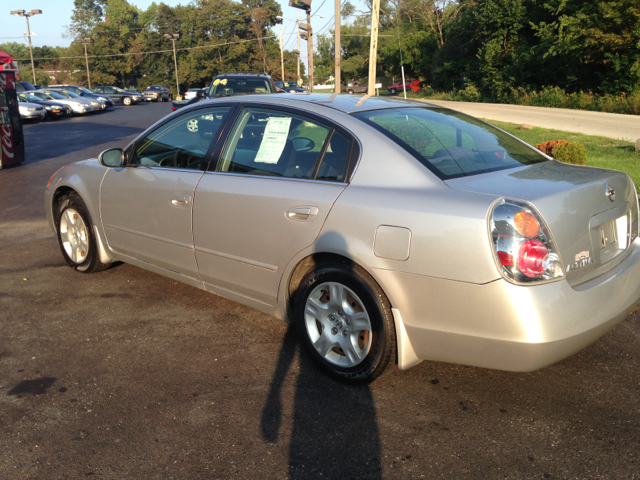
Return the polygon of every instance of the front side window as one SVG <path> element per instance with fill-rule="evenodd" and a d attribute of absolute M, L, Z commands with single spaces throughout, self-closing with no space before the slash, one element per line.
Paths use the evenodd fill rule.
<path fill-rule="evenodd" d="M 331 128 L 316 122 L 306 117 L 290 113 L 254 108 L 247 108 L 239 115 L 218 163 L 218 171 L 223 172 L 335 181 L 343 181 L 345 168 L 347 161 L 350 141 Z"/>
<path fill-rule="evenodd" d="M 230 107 L 217 107 L 196 110 L 183 115 L 168 122 L 137 143 L 128 162 L 132 166 L 142 166 L 205 170 L 208 163 L 207 153 L 212 141 L 218 138 L 219 133 L 226 122 Z"/>
<path fill-rule="evenodd" d="M 353 115 L 371 126 L 404 148 L 443 180 L 464 176 L 468 176 L 548 161 L 543 155 L 496 128 L 463 114 L 445 109 L 417 107 L 358 112 Z"/>

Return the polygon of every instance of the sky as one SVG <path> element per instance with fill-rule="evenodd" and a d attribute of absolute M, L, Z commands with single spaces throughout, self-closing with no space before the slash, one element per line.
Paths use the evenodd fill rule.
<path fill-rule="evenodd" d="M 33 9 L 42 9 L 42 15 L 35 15 L 29 19 L 33 46 L 68 46 L 72 39 L 62 38 L 66 28 L 69 24 L 74 4 L 73 0 L 0 0 L 0 43 L 11 42 L 21 42 L 27 45 L 28 41 L 23 35 L 27 30 L 25 17 L 11 16 L 9 11 L 22 9 L 29 11 Z M 312 0 L 312 26 L 316 35 L 332 29 L 334 22 L 333 17 L 335 0 Z M 280 28 L 285 28 L 283 34 L 284 38 L 285 50 L 297 49 L 297 36 L 295 30 L 295 23 L 285 19 L 282 25 L 278 25 L 274 30 L 275 35 L 280 35 Z M 297 20 L 298 9 L 288 6 L 288 0 L 277 0 L 281 5 L 284 17 L 293 20 Z M 143 10 L 147 9 L 154 0 L 129 0 L 129 3 Z M 301 59 L 306 65 L 307 61 L 306 42 L 301 40 Z M 180 4 L 188 4 L 190 0 L 164 0 L 164 3 L 173 6 Z M 351 1 L 358 8 L 362 8 L 363 0 Z M 301 11 L 301 22 L 306 23 L 305 13 Z"/>

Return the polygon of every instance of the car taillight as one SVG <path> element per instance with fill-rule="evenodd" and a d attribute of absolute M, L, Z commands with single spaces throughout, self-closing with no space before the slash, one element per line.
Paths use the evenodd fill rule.
<path fill-rule="evenodd" d="M 559 279 L 564 277 L 564 272 L 557 248 L 549 232 L 548 228 L 536 210 L 529 203 L 508 199 L 502 199 L 494 204 L 489 219 L 489 227 L 493 249 L 497 265 L 502 274 L 506 279 L 515 283 L 529 283 Z"/>

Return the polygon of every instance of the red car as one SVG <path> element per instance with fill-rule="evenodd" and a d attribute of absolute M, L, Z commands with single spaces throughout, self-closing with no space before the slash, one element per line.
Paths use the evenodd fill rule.
<path fill-rule="evenodd" d="M 405 86 L 407 90 L 411 88 L 416 93 L 420 88 L 420 80 L 416 80 L 412 81 L 407 80 L 404 84 L 400 83 L 388 86 L 387 89 L 390 93 L 394 94 L 398 91 L 404 91 Z"/>

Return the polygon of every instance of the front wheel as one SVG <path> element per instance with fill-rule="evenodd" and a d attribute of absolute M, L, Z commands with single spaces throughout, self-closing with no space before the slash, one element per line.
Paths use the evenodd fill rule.
<path fill-rule="evenodd" d="M 132 99 L 129 97 L 124 97 L 122 101 L 125 106 L 128 106 L 132 104 Z"/>
<path fill-rule="evenodd" d="M 354 90 L 350 89 L 346 91 L 348 92 L 346 93 L 350 94 L 354 94 Z"/>
<path fill-rule="evenodd" d="M 87 207 L 80 197 L 74 194 L 69 194 L 58 204 L 57 219 L 57 236 L 62 253 L 67 263 L 75 270 L 85 273 L 94 273 L 105 269 L 110 265 L 100 262 L 95 232 L 91 229 L 93 225 Z"/>
<path fill-rule="evenodd" d="M 395 88 L 391 88 L 390 91 L 391 94 L 395 94 L 397 90 Z"/>
<path fill-rule="evenodd" d="M 380 376 L 394 359 L 396 345 L 394 324 L 389 302 L 379 285 L 359 266 L 337 262 L 322 264 L 307 274 L 300 286 L 295 303 L 295 320 L 300 339 L 316 362 L 331 375 L 346 383 L 367 383 Z"/>

